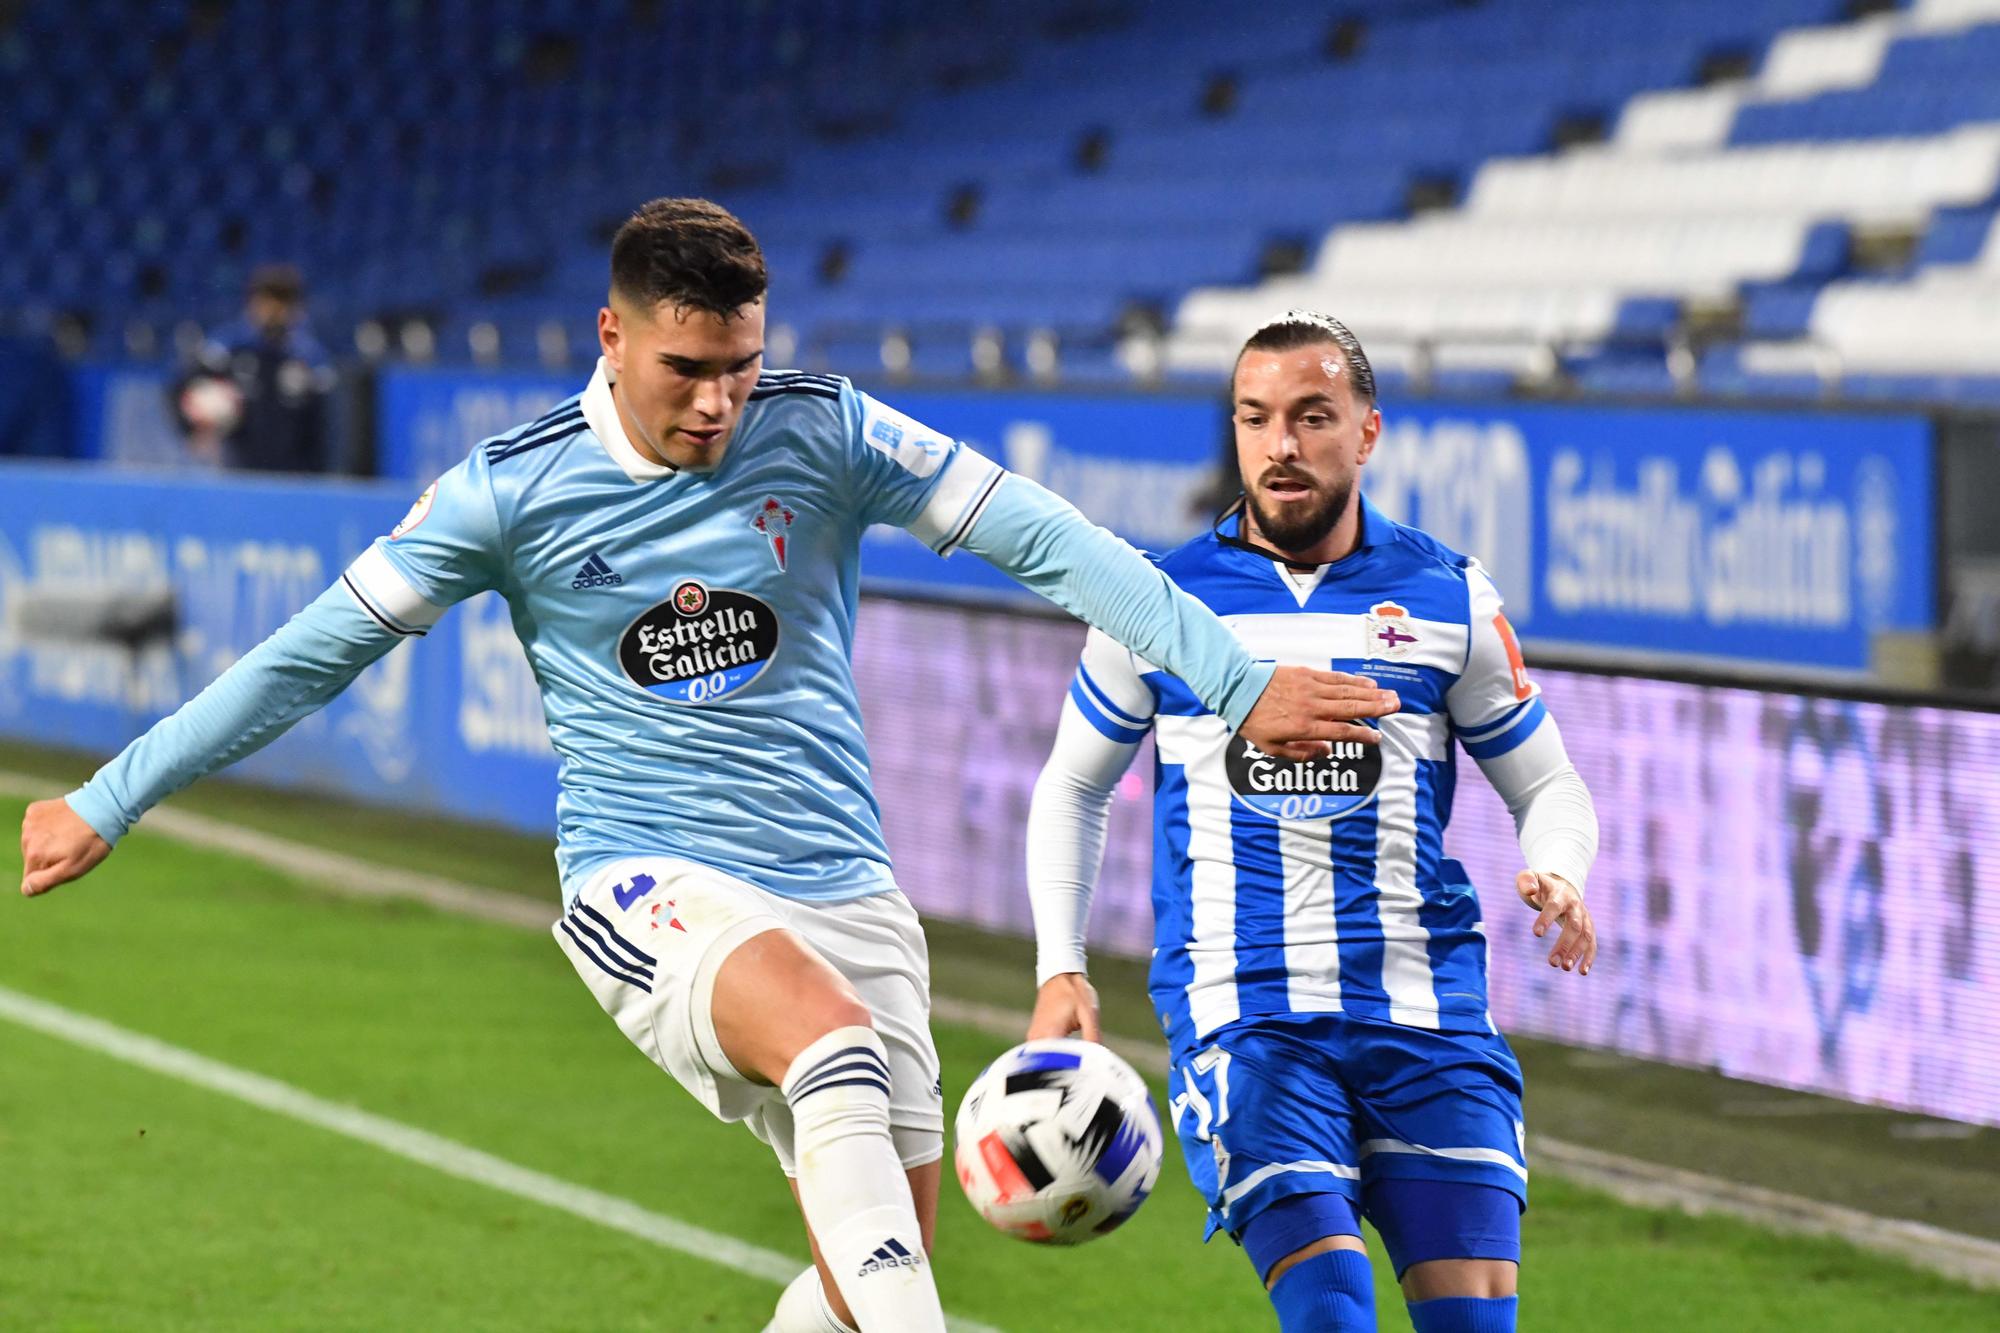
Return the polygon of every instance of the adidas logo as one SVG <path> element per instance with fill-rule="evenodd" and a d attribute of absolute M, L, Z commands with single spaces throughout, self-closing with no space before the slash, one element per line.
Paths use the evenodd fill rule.
<path fill-rule="evenodd" d="M 921 1266 L 924 1261 L 922 1255 L 914 1254 L 894 1238 L 890 1238 L 875 1250 L 873 1254 L 858 1270 L 857 1276 L 867 1276 L 871 1274 L 896 1268 L 913 1268 Z"/>
<path fill-rule="evenodd" d="M 577 573 L 571 585 L 573 589 L 622 585 L 623 577 L 614 572 L 597 552 L 593 552 Z"/>

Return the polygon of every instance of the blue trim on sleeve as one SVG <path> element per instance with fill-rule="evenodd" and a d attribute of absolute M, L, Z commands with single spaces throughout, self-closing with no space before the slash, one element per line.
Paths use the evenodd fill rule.
<path fill-rule="evenodd" d="M 1460 728 L 1460 736 L 1470 739 L 1476 739 L 1490 737 L 1503 731 L 1517 720 L 1537 699 L 1531 699 L 1518 704 L 1496 718 L 1475 726 Z"/>
<path fill-rule="evenodd" d="M 1146 724 L 1146 719 L 1129 714 L 1115 705 L 1106 693 L 1089 674 L 1086 666 L 1079 664 L 1078 677 L 1083 685 L 1103 711 L 1115 719 L 1126 724 L 1143 728 Z"/>
<path fill-rule="evenodd" d="M 1120 726 L 1105 715 L 1089 697 L 1080 679 L 1073 679 L 1069 694 L 1084 718 L 1105 737 L 1119 744 L 1136 745 L 1144 739 L 1146 732 L 1144 728 L 1135 729 Z"/>
<path fill-rule="evenodd" d="M 1528 740 L 1547 716 L 1547 711 L 1538 697 L 1529 702 L 1519 713 L 1521 719 L 1514 725 L 1485 740 L 1468 740 L 1461 736 L 1461 741 L 1467 753 L 1476 760 L 1494 758 L 1504 755 Z"/>

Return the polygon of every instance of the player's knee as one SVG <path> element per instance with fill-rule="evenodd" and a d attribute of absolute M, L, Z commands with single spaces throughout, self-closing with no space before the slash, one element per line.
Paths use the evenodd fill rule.
<path fill-rule="evenodd" d="M 851 991 L 823 997 L 814 1008 L 813 1025 L 819 1027 L 821 1036 L 839 1029 L 854 1027 L 873 1028 L 873 1017 L 866 1005 Z"/>
<path fill-rule="evenodd" d="M 1515 1296 L 1517 1289 L 1518 1264 L 1509 1261 L 1489 1259 L 1438 1259 L 1411 1265 L 1402 1275 L 1402 1286 L 1407 1298 L 1414 1302 L 1446 1298 L 1499 1299 Z"/>
<path fill-rule="evenodd" d="M 733 1067 L 744 1074 L 779 1085 L 802 1052 L 833 1033 L 853 1028 L 872 1029 L 872 1017 L 850 983 L 812 949 L 788 931 L 770 930 L 739 945 L 718 965 L 708 1002 L 721 1052 Z"/>

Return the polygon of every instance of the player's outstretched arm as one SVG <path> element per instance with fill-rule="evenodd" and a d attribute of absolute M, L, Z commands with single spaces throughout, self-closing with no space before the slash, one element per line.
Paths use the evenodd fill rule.
<path fill-rule="evenodd" d="M 455 602 L 496 585 L 499 519 L 484 450 L 476 450 L 426 491 L 396 528 L 357 558 L 333 585 L 171 716 L 158 723 L 64 801 L 109 849 L 152 806 L 192 782 L 252 754 L 337 696 L 365 669 L 406 638 L 420 636 Z M 89 870 L 85 865 L 49 882 L 44 889 Z"/>
<path fill-rule="evenodd" d="M 175 713 L 132 742 L 85 785 L 59 802 L 42 802 L 31 808 L 23 826 L 24 892 L 32 896 L 80 876 L 100 862 L 144 812 L 193 781 L 255 752 L 339 694 L 360 672 L 394 647 L 403 637 L 367 615 L 342 584 L 336 583 Z"/>
<path fill-rule="evenodd" d="M 87 873 L 111 853 L 111 846 L 62 799 L 36 801 L 27 808 L 22 827 L 21 842 L 23 873 L 20 890 L 24 896 L 36 896 Z"/>
<path fill-rule="evenodd" d="M 1223 623 L 1123 540 L 1089 521 L 1064 500 L 1024 477 L 1009 474 L 995 489 L 961 543 L 1026 586 L 1108 633 L 1113 639 L 1180 678 L 1232 728 L 1270 755 L 1303 759 L 1322 753 L 1328 740 L 1375 741 L 1380 736 L 1362 722 L 1396 711 L 1398 696 L 1361 679 L 1302 667 L 1277 667 L 1254 661 Z"/>

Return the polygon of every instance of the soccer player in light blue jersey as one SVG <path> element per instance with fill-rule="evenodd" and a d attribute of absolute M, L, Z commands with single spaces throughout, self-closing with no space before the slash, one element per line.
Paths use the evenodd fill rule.
<path fill-rule="evenodd" d="M 1463 867 L 1442 854 L 1459 745 L 1474 758 L 1514 815 L 1527 865 L 1514 887 L 1536 914 L 1534 933 L 1560 928 L 1549 963 L 1588 973 L 1597 947 L 1582 888 L 1597 845 L 1593 805 L 1525 668 L 1496 589 L 1479 564 L 1384 516 L 1359 495 L 1358 479 L 1382 428 L 1366 354 L 1343 324 L 1294 311 L 1249 339 L 1232 377 L 1236 450 L 1244 497 L 1211 531 L 1157 561 L 1180 586 L 1207 604 L 1260 660 L 1353 671 L 1400 695 L 1401 711 L 1380 721 L 1380 746 L 1341 744 L 1306 762 L 1272 755 L 1207 705 L 1176 670 L 1092 631 L 1031 807 L 1028 842 L 1040 989 L 1029 1036 L 1098 1035 L 1097 999 L 1085 976 L 1084 930 L 1114 786 L 1149 730 L 1156 740 L 1153 999 L 1171 1049 L 1173 1116 L 1191 1174 L 1209 1201 L 1208 1236 L 1225 1229 L 1246 1250 L 1287 1332 L 1374 1329 L 1373 1287 L 1358 1220 L 1366 1216 L 1382 1235 L 1419 1333 L 1496 1333 L 1512 1329 L 1526 1176 L 1519 1065 L 1487 1015 L 1485 925 Z"/>
<path fill-rule="evenodd" d="M 727 211 L 705 200 L 665 199 L 643 206 L 613 239 L 610 303 L 598 314 L 602 359 L 585 390 L 533 422 L 482 444 L 440 479 L 315 602 L 66 798 L 30 806 L 23 828 L 24 894 L 43 893 L 90 870 L 158 800 L 266 744 L 459 601 L 488 589 L 503 595 L 538 682 L 560 770 L 557 859 L 565 905 L 555 939 L 620 1030 L 721 1119 L 747 1121 L 792 1177 L 817 1261 L 781 1297 L 772 1329 L 915 1333 L 944 1327 L 928 1260 L 943 1145 L 938 1061 L 928 1030 L 928 969 L 921 929 L 892 875 L 868 769 L 850 663 L 862 531 L 875 522 L 903 526 L 944 554 L 962 545 L 1181 676 L 1208 707 L 1274 752 L 1307 756 L 1377 734 L 1357 721 L 1394 709 L 1394 696 L 1354 677 L 1257 663 L 1210 613 L 1131 549 L 1053 495 L 829 375 L 763 371 L 766 270 L 754 237 Z"/>

